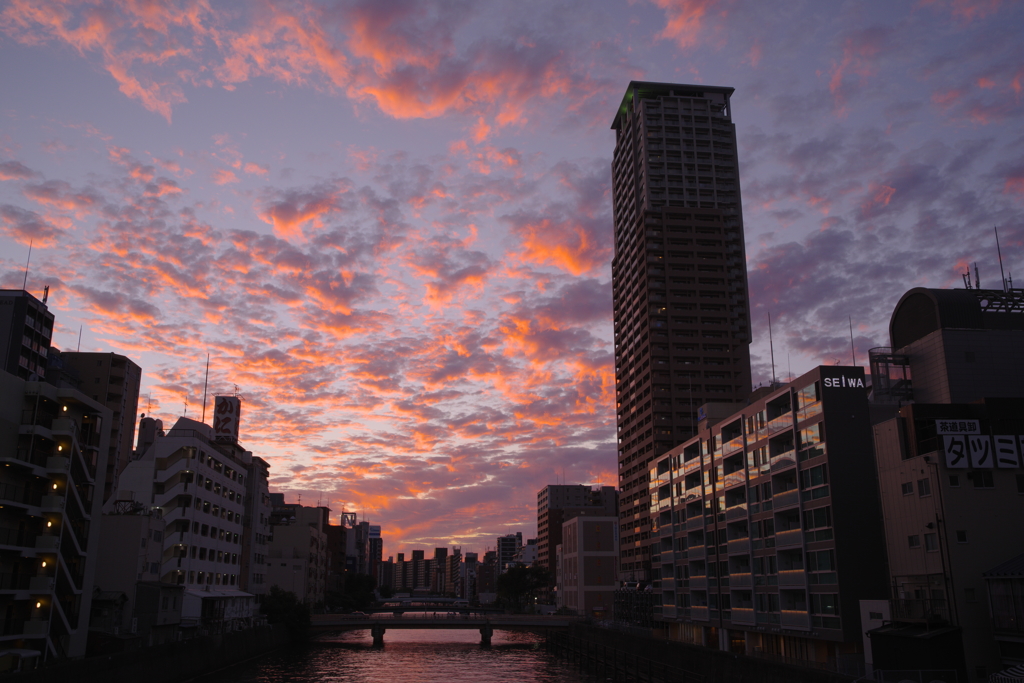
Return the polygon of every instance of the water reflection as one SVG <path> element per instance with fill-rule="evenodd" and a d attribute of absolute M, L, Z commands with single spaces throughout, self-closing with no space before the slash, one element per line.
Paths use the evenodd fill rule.
<path fill-rule="evenodd" d="M 200 679 L 204 683 L 306 683 L 422 683 L 426 681 L 438 681 L 442 683 L 485 683 L 489 681 L 517 681 L 545 683 L 593 683 L 596 679 L 578 673 L 568 664 L 545 653 L 542 637 L 527 633 L 495 631 L 490 649 L 479 646 L 479 633 L 474 630 L 396 630 L 386 632 L 384 648 L 373 648 L 369 630 L 339 634 L 300 651 L 282 651 Z"/>

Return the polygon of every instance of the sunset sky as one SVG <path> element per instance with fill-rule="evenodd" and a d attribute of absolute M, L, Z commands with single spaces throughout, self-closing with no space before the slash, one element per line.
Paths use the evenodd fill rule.
<path fill-rule="evenodd" d="M 0 287 L 20 289 L 30 240 L 34 243 L 28 289 L 39 297 L 49 284 L 57 348 L 82 350 L 124 353 L 144 368 L 141 408 L 169 424 L 184 412 L 201 414 L 205 357 L 211 355 L 210 392 L 243 395 L 242 441 L 271 464 L 272 487 L 303 503 L 355 511 L 384 530 L 384 554 L 452 543 L 481 552 L 507 531 L 536 532 L 536 491 L 551 482 L 616 484 L 611 287 L 610 123 L 630 79 L 732 86 L 752 304 L 754 383 L 769 379 L 766 315 L 771 311 L 779 376 L 850 359 L 849 315 L 853 320 L 858 362 L 887 341 L 888 316 L 900 295 L 913 286 L 958 287 L 967 264 L 977 261 L 983 287 L 1000 288 L 993 227 L 998 225 L 1005 267 L 1024 282 L 1024 3 L 987 1 L 791 2 L 689 0 L 542 2 L 87 1 L 4 0 L 0 10 Z"/>

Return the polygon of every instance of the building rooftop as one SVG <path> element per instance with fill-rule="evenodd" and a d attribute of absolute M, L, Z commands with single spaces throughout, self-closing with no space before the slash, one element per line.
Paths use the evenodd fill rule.
<path fill-rule="evenodd" d="M 620 115 L 625 112 L 635 97 L 653 97 L 673 95 L 683 97 L 691 97 L 704 98 L 705 94 L 711 92 L 724 94 L 727 99 L 734 93 L 735 89 L 730 87 L 664 83 L 640 81 L 630 81 L 611 126 L 612 129 L 618 129 Z"/>
<path fill-rule="evenodd" d="M 938 329 L 965 329 L 1024 330 L 1024 290 L 1012 290 L 1008 291 L 979 289 L 938 289 L 914 288 L 905 293 L 894 309 L 890 323 L 890 336 L 892 348 L 898 350 Z"/>

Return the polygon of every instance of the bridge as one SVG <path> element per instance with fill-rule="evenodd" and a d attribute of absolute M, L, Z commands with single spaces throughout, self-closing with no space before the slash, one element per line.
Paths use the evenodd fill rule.
<path fill-rule="evenodd" d="M 427 629 L 444 629 L 479 630 L 482 645 L 489 646 L 494 630 L 545 631 L 554 629 L 564 630 L 580 618 L 574 617 L 547 615 L 500 615 L 469 612 L 463 613 L 447 613 L 429 612 L 404 616 L 399 614 L 379 613 L 368 615 L 337 614 L 312 615 L 310 631 L 314 635 L 357 630 L 370 630 L 374 646 L 382 646 L 384 634 L 390 629 L 416 630 Z"/>

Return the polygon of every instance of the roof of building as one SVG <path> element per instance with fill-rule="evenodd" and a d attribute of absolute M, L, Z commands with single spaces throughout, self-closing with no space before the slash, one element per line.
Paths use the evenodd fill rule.
<path fill-rule="evenodd" d="M 939 329 L 1024 330 L 1024 290 L 1013 290 L 1009 291 L 977 289 L 940 289 L 914 288 L 905 293 L 895 307 L 890 322 L 890 338 L 892 348 L 897 351 Z"/>
<path fill-rule="evenodd" d="M 1007 561 L 984 573 L 982 576 L 986 578 L 1024 578 L 1024 553 Z"/>
<path fill-rule="evenodd" d="M 728 98 L 736 90 L 731 87 L 666 83 L 639 81 L 630 81 L 611 126 L 612 129 L 617 129 L 619 125 L 619 117 L 628 107 L 634 96 L 663 96 L 672 94 L 682 97 L 694 97 L 703 98 L 705 92 L 724 93 Z"/>

